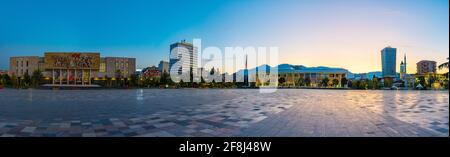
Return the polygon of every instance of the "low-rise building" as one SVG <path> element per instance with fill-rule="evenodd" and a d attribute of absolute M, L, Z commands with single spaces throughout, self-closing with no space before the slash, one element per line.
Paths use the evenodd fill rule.
<path fill-rule="evenodd" d="M 161 74 L 166 73 L 168 74 L 169 72 L 169 62 L 165 61 L 160 61 L 159 66 L 158 64 L 158 68 Z"/>
<path fill-rule="evenodd" d="M 153 66 L 152 67 L 148 67 L 143 69 L 142 72 L 142 77 L 145 78 L 161 77 L 161 73 L 160 71 L 157 67 Z"/>
<path fill-rule="evenodd" d="M 17 57 L 10 57 L 10 70 L 9 74 L 22 78 L 25 73 L 31 76 L 34 71 L 39 70 L 43 72 L 43 76 L 48 80 L 51 80 L 51 85 L 54 86 L 76 86 L 91 85 L 93 80 L 108 78 L 112 78 L 115 79 L 116 77 L 127 78 L 135 73 L 136 63 L 134 58 L 110 57 L 101 58 L 99 52 L 46 52 L 44 57 L 33 56 Z"/>
<path fill-rule="evenodd" d="M 0 70 L 0 75 L 8 74 L 8 71 L 4 70 Z"/>
<path fill-rule="evenodd" d="M 36 56 L 22 56 L 20 57 L 11 57 L 10 60 L 10 64 L 9 75 L 13 75 L 17 77 L 22 77 L 26 74 L 28 74 L 30 77 L 34 71 L 39 70 L 44 71 L 44 58 Z"/>
<path fill-rule="evenodd" d="M 435 61 L 423 60 L 417 63 L 417 74 L 422 75 L 430 73 L 436 73 L 436 63 Z"/>
<path fill-rule="evenodd" d="M 345 69 L 340 68 L 318 67 L 308 67 L 296 65 L 285 64 L 281 64 L 275 69 L 279 72 L 277 77 L 279 81 L 278 86 L 293 87 L 297 87 L 301 86 L 306 87 L 317 87 L 324 86 L 320 84 L 322 84 L 324 79 L 328 79 L 327 86 L 340 87 L 346 86 L 342 84 L 342 80 L 348 76 L 349 71 Z M 255 69 L 248 69 L 249 77 L 249 81 L 253 83 L 256 79 L 256 86 L 265 86 L 266 82 L 264 83 L 259 80 L 268 80 L 273 77 L 271 73 L 264 78 L 257 78 L 257 71 L 262 69 L 266 69 L 266 71 L 270 69 L 275 70 L 270 67 L 266 65 L 266 67 L 264 68 L 259 67 Z M 242 70 L 236 73 L 243 74 Z"/>
<path fill-rule="evenodd" d="M 135 74 L 136 68 L 136 60 L 135 58 L 115 57 L 103 57 L 105 58 L 101 58 L 101 60 L 99 72 L 97 75 L 98 78 L 114 78 L 112 79 L 121 78 L 127 78 Z"/>

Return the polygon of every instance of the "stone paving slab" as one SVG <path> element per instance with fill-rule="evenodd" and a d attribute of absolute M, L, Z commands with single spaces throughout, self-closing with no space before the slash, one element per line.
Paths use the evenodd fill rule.
<path fill-rule="evenodd" d="M 261 94 L 256 90 L 131 90 L 119 91 L 111 90 L 95 91 L 57 91 L 62 93 L 51 91 L 4 90 L 0 92 L 0 137 L 128 137 L 132 136 L 141 137 L 214 137 L 243 136 L 258 137 L 262 136 L 295 137 L 407 137 L 448 136 L 448 91 L 356 91 L 334 90 L 307 90 L 283 89 L 271 94 Z M 86 92 L 97 95 L 86 95 Z"/>

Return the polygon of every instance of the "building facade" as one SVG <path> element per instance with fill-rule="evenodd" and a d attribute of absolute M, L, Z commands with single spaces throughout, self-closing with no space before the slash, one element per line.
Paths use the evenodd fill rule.
<path fill-rule="evenodd" d="M 170 54 L 169 69 L 169 73 L 173 73 L 172 69 L 173 70 L 179 74 L 188 74 L 192 69 L 192 72 L 195 76 L 197 73 L 197 54 L 198 56 L 197 48 L 192 45 L 194 44 L 188 43 L 185 41 L 181 41 L 170 45 Z"/>
<path fill-rule="evenodd" d="M 9 75 L 13 75 L 17 77 L 22 77 L 26 74 L 29 74 L 27 75 L 31 76 L 33 72 L 37 70 L 44 71 L 44 58 L 36 56 L 25 56 L 21 57 L 11 57 L 10 59 L 10 63 L 9 67 L 10 67 L 9 71 Z"/>
<path fill-rule="evenodd" d="M 8 74 L 8 71 L 0 70 L 0 75 Z"/>
<path fill-rule="evenodd" d="M 423 60 L 417 63 L 417 74 L 422 75 L 430 73 L 436 73 L 436 63 L 435 61 Z"/>
<path fill-rule="evenodd" d="M 162 75 L 164 73 L 169 73 L 169 62 L 165 61 L 160 61 L 159 66 L 158 64 L 158 69 Z"/>
<path fill-rule="evenodd" d="M 159 69 L 159 67 L 151 66 L 153 67 L 148 67 L 143 69 L 142 72 L 142 77 L 144 78 L 148 78 L 161 77 L 161 73 Z"/>
<path fill-rule="evenodd" d="M 111 78 L 115 79 L 120 78 L 127 78 L 135 74 L 136 68 L 136 60 L 135 58 L 115 57 L 103 57 L 105 58 L 101 58 L 100 69 L 99 67 L 99 72 L 96 77 L 101 78 Z"/>
<path fill-rule="evenodd" d="M 276 76 L 275 76 L 267 71 L 266 72 L 267 75 L 260 79 L 257 75 L 259 69 L 248 69 L 249 78 L 249 82 L 256 81 L 256 86 L 264 86 L 268 85 L 268 80 L 270 80 L 270 77 L 276 77 L 279 81 L 278 86 L 285 87 L 345 87 L 345 85 L 341 83 L 343 79 L 347 79 L 349 72 L 348 70 L 341 68 L 317 67 L 308 67 L 286 64 L 282 64 L 275 69 L 270 68 L 272 67 L 267 66 L 263 69 L 269 70 L 270 69 L 278 71 Z M 327 85 L 323 85 L 324 79 L 328 79 L 328 82 L 324 83 Z M 242 70 L 237 72 L 242 74 Z M 261 80 L 265 80 L 267 82 L 262 82 Z"/>
<path fill-rule="evenodd" d="M 322 70 L 314 68 L 309 68 L 311 69 L 295 70 L 279 70 L 278 74 L 280 78 L 284 78 L 285 81 L 286 82 L 278 86 L 291 86 L 296 87 L 294 86 L 316 87 L 320 87 L 325 85 L 320 85 L 322 84 L 322 80 L 326 78 L 328 79 L 327 85 L 325 86 L 335 87 L 343 87 L 345 86 L 341 83 L 343 78 L 346 78 L 348 71 L 344 69 L 332 69 Z M 337 80 L 338 85 L 333 84 L 333 80 Z"/>
<path fill-rule="evenodd" d="M 127 78 L 134 74 L 136 66 L 135 58 L 106 57 L 101 59 L 99 52 L 46 52 L 43 57 L 34 56 L 24 57 L 10 57 L 10 70 L 9 74 L 21 77 L 26 73 L 31 76 L 34 71 L 40 70 L 45 78 L 51 81 L 51 86 L 77 86 L 90 85 L 92 84 L 92 80 L 102 78 L 109 77 L 113 78 L 119 75 L 123 78 Z"/>
<path fill-rule="evenodd" d="M 396 48 L 388 47 L 387 47 L 381 50 L 382 72 L 383 79 L 384 78 L 395 78 L 396 76 L 396 50 L 397 52 Z"/>
<path fill-rule="evenodd" d="M 76 52 L 72 53 L 60 52 L 46 52 L 44 61 L 45 65 L 45 71 L 51 75 L 49 76 L 52 81 L 52 85 L 66 85 L 70 86 L 83 85 L 91 85 L 93 79 L 100 68 L 100 53 L 92 52 L 84 52 L 80 53 Z"/>

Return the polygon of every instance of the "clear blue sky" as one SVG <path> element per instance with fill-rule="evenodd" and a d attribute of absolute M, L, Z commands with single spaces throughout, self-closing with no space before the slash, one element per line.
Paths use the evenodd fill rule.
<path fill-rule="evenodd" d="M 101 52 L 102 56 L 120 56 L 137 58 L 138 68 L 157 64 L 161 59 L 168 60 L 170 43 L 185 39 L 189 41 L 193 38 L 201 38 L 204 46 L 280 46 L 280 62 L 313 66 L 321 65 L 347 68 L 353 72 L 375 71 L 380 69 L 379 51 L 385 46 L 390 45 L 399 49 L 398 58 L 406 53 L 411 63 L 408 69 L 415 70 L 414 63 L 422 59 L 434 60 L 441 64 L 448 57 L 449 47 L 449 0 L 443 0 L 313 0 L 169 0 L 130 0 L 126 1 L 102 0 L 16 0 L 12 1 L 0 0 L 0 69 L 8 69 L 8 57 L 13 56 L 42 56 L 45 51 L 94 51 Z"/>

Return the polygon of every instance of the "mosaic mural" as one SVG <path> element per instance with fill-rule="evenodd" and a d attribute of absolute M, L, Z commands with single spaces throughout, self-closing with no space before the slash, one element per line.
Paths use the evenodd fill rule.
<path fill-rule="evenodd" d="M 100 61 L 100 54 L 98 53 L 45 53 L 45 67 L 48 69 L 99 69 Z"/>

